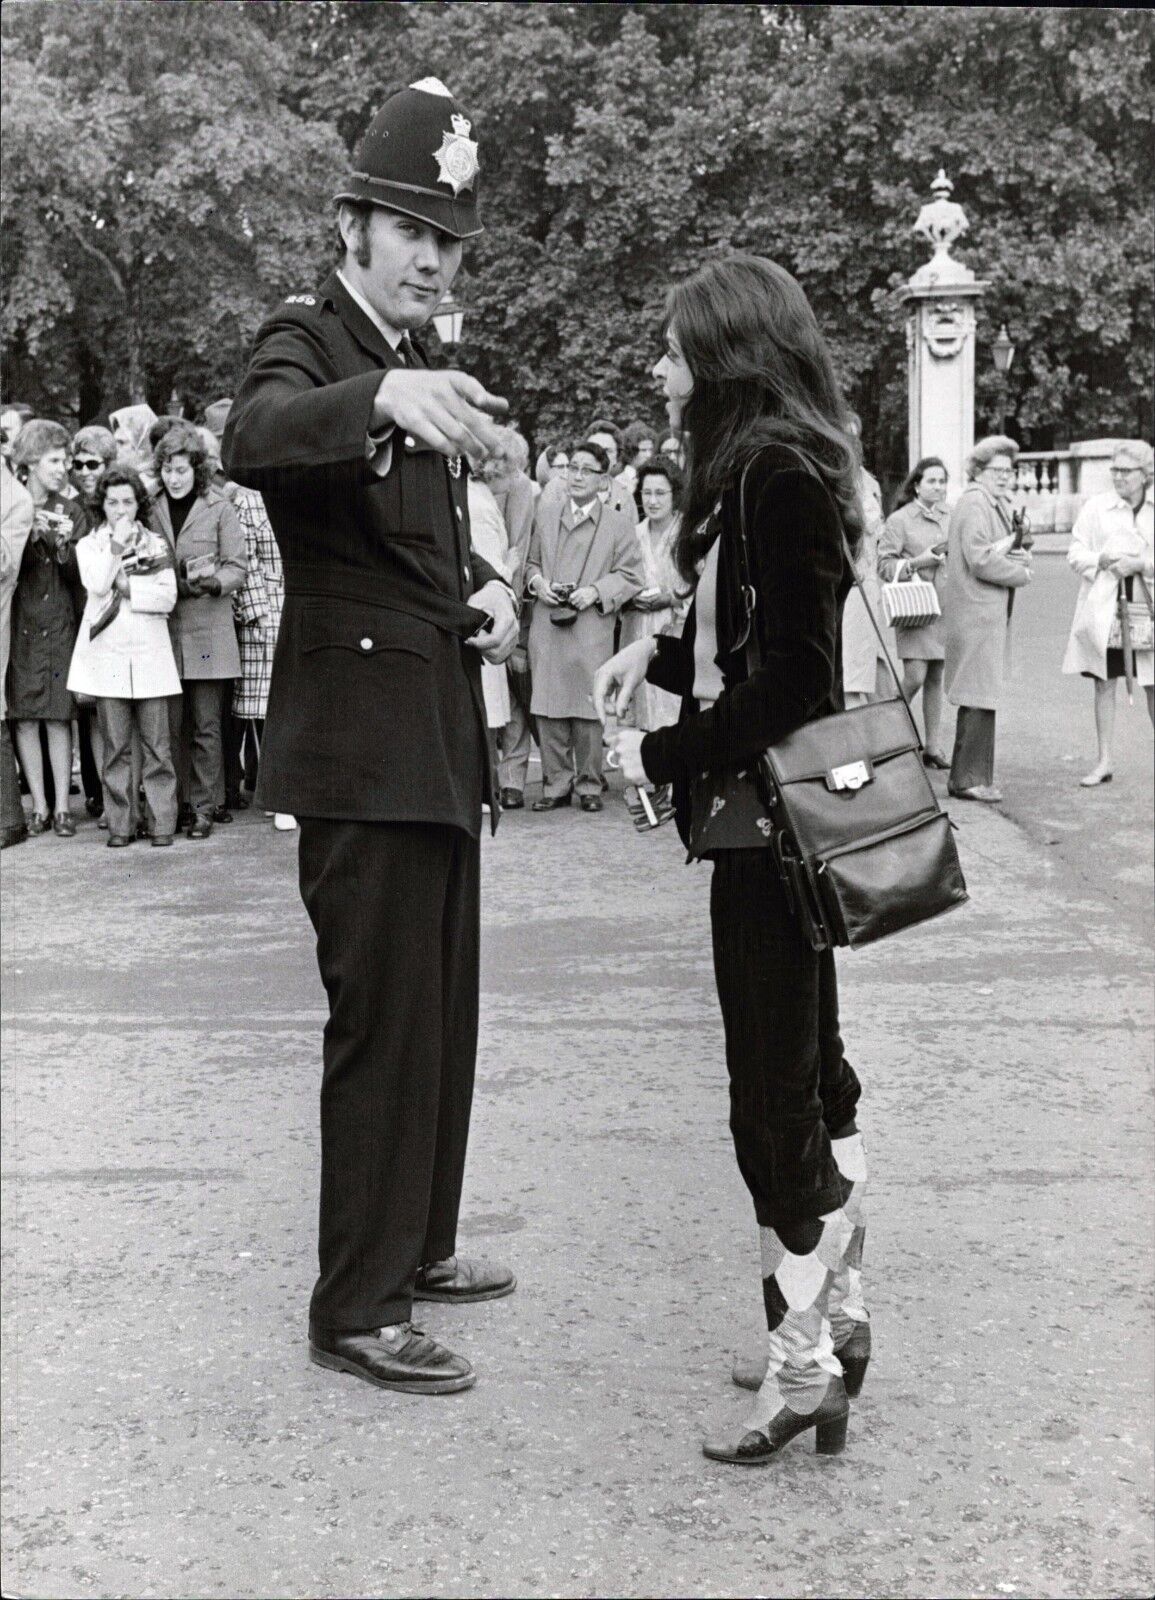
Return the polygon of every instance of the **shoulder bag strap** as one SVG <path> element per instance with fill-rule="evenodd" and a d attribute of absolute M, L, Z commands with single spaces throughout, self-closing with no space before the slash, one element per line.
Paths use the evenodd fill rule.
<path fill-rule="evenodd" d="M 748 676 L 761 667 L 761 653 L 755 620 L 757 593 L 754 587 L 748 544 L 745 495 L 747 478 L 752 459 L 743 468 L 739 486 L 739 548 L 742 584 L 741 588 L 746 620 L 746 632 L 741 642 L 745 648 Z M 837 503 L 822 477 L 799 455 L 805 471 L 818 482 L 830 501 L 838 521 L 843 548 L 853 579 L 884 655 L 887 665 L 911 723 L 919 749 L 922 743 L 909 701 L 858 575 L 852 552 L 846 537 Z"/>

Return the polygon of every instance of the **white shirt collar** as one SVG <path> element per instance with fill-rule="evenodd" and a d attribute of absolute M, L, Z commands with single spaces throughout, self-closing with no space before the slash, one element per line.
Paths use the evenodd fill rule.
<path fill-rule="evenodd" d="M 1141 509 L 1143 504 L 1152 504 L 1155 497 L 1152 486 L 1148 486 L 1145 491 L 1144 499 L 1139 508 L 1135 508 L 1116 490 L 1112 488 L 1111 493 L 1113 497 L 1111 503 L 1111 509 L 1122 509 L 1133 515 L 1137 514 L 1137 509 Z"/>
<path fill-rule="evenodd" d="M 575 525 L 581 521 L 593 517 L 597 497 L 583 506 L 578 504 L 571 496 L 570 504 L 571 510 L 571 520 Z"/>
<path fill-rule="evenodd" d="M 384 320 L 371 304 L 351 284 L 339 268 L 337 276 L 349 295 L 365 314 L 394 350 L 398 348 L 405 331 L 394 328 Z"/>

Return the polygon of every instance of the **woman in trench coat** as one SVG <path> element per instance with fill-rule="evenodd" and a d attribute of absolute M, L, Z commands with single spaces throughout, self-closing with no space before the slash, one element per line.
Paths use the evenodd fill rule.
<path fill-rule="evenodd" d="M 1031 556 L 1027 549 L 1016 549 L 1010 507 L 1018 445 L 1006 436 L 990 436 L 978 442 L 967 461 L 968 483 L 955 507 L 949 525 L 947 567 L 942 594 L 944 620 L 945 688 L 948 699 L 959 708 L 948 788 L 955 797 L 989 803 L 999 803 L 1003 795 L 994 785 L 995 720 L 1005 673 L 1014 590 L 1031 582 Z"/>
<path fill-rule="evenodd" d="M 1127 672 L 1122 649 L 1108 646 L 1121 595 L 1132 601 L 1155 596 L 1155 539 L 1152 489 L 1153 447 L 1141 441 L 1126 441 L 1115 448 L 1111 469 L 1113 489 L 1090 498 L 1080 511 L 1073 530 L 1067 559 L 1082 580 L 1062 668 L 1064 673 L 1080 673 L 1094 680 L 1098 753 L 1095 767 L 1080 780 L 1082 787 L 1092 787 L 1112 781 L 1116 681 Z M 1143 687 L 1149 715 L 1155 723 L 1155 652 L 1135 649 L 1131 668 L 1134 680 Z"/>

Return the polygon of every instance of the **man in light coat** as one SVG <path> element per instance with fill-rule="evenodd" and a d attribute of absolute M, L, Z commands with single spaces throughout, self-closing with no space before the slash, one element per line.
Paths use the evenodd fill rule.
<path fill-rule="evenodd" d="M 614 651 L 614 614 L 645 585 L 644 567 L 633 516 L 602 500 L 610 469 L 606 451 L 598 444 L 588 440 L 571 451 L 566 498 L 541 495 L 526 564 L 526 592 L 536 600 L 529 636 L 529 654 L 533 690 L 531 708 L 538 727 L 543 769 L 543 796 L 532 809 L 550 810 L 569 805 L 575 787 L 583 812 L 602 810 L 602 730 L 593 702 L 593 675 Z"/>
<path fill-rule="evenodd" d="M 1064 673 L 1089 675 L 1094 681 L 1098 756 L 1095 766 L 1080 781 L 1085 788 L 1111 781 L 1117 677 L 1127 674 L 1121 650 L 1108 647 L 1122 587 L 1133 600 L 1155 596 L 1155 508 L 1152 489 L 1154 451 L 1143 441 L 1124 441 L 1115 448 L 1111 464 L 1112 490 L 1091 497 L 1078 513 L 1067 558 L 1082 580 L 1062 669 Z M 1149 715 L 1155 720 L 1155 651 L 1136 648 L 1131 665 L 1133 678 L 1144 687 Z"/>

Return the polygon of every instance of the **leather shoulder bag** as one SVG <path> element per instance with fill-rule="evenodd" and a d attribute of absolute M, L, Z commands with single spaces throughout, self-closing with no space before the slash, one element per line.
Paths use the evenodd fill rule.
<path fill-rule="evenodd" d="M 922 763 L 922 745 L 910 707 L 874 614 L 856 575 L 855 580 L 896 686 L 898 698 L 868 704 L 808 722 L 767 750 L 758 762 L 757 779 L 766 800 L 770 822 L 768 837 L 792 912 L 815 951 L 837 946 L 860 947 L 954 909 L 969 899 L 948 817 L 939 805 Z M 738 525 L 741 581 L 746 618 L 744 645 L 748 674 L 759 670 L 761 659 L 746 521 L 746 465 L 740 484 Z M 827 493 L 841 526 L 837 505 L 820 475 L 802 462 Z M 843 548 L 853 573 L 856 567 L 843 531 Z"/>

